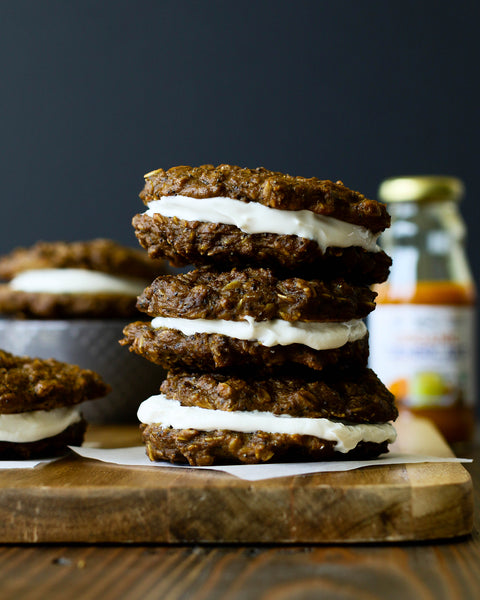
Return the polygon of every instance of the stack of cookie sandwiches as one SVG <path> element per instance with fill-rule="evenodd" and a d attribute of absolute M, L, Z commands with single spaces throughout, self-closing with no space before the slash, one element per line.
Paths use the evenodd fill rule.
<path fill-rule="evenodd" d="M 257 463 L 269 461 L 315 460 L 374 457 L 386 451 L 396 435 L 391 422 L 398 414 L 391 394 L 367 366 L 368 336 L 363 319 L 375 308 L 375 294 L 368 285 L 387 279 L 391 260 L 377 245 L 377 238 L 390 222 L 385 206 L 345 187 L 342 183 L 286 175 L 261 168 L 249 169 L 226 165 L 193 167 L 180 167 L 148 173 L 141 196 L 148 209 L 133 220 L 137 237 L 152 259 L 167 258 L 176 266 L 193 265 L 192 271 L 158 277 L 141 293 L 136 306 L 150 317 L 150 322 L 132 322 L 125 328 L 122 343 L 130 345 L 130 350 L 169 370 L 160 392 L 141 403 L 138 414 L 149 459 L 204 465 L 229 462 Z"/>

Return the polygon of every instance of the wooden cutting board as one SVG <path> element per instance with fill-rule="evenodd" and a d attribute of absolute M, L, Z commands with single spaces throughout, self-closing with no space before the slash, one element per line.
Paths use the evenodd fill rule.
<path fill-rule="evenodd" d="M 252 482 L 241 480 L 221 472 L 117 466 L 85 459 L 72 455 L 50 464 L 32 469 L 0 470 L 0 543 L 79 543 L 249 543 L 384 542 L 448 538 L 470 533 L 473 520 L 473 498 L 471 477 L 460 463 L 430 463 L 373 467 L 347 472 L 314 474 Z M 396 425 L 400 436 L 396 450 L 426 455 L 452 456 L 452 452 L 434 427 L 427 421 L 402 419 Z M 90 427 L 87 440 L 106 447 L 139 445 L 138 427 L 102 427 Z"/>

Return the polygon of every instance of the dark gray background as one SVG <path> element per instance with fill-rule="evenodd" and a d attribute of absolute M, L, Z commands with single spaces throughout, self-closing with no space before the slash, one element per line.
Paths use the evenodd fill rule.
<path fill-rule="evenodd" d="M 230 163 L 252 167 L 261 166 L 294 174 L 337 180 L 374 198 L 382 178 L 402 174 L 450 174 L 463 178 L 468 192 L 461 209 L 469 227 L 468 250 L 477 282 L 480 270 L 480 195 L 478 189 L 480 23 L 480 5 L 477 1 L 411 0 L 251 0 L 247 1 L 117 0 L 0 0 L 0 191 L 1 197 L 0 254 L 39 240 L 68 240 L 110 237 L 128 245 L 137 246 L 130 222 L 133 215 L 144 208 L 138 197 L 146 171 L 179 164 Z"/>
<path fill-rule="evenodd" d="M 478 40 L 479 4 L 473 1 L 303 0 L 200 1 L 146 0 L 0 0 L 0 99 L 1 133 L 0 189 L 2 201 L 0 252 L 41 239 L 85 239 L 104 235 L 130 245 L 137 246 L 130 223 L 132 215 L 144 209 L 138 197 L 145 171 L 178 164 L 233 163 L 337 180 L 374 198 L 381 179 L 397 174 L 436 173 L 456 175 L 464 180 L 468 194 L 461 207 L 469 227 L 469 253 L 477 280 L 479 272 L 478 118 L 480 45 Z"/>

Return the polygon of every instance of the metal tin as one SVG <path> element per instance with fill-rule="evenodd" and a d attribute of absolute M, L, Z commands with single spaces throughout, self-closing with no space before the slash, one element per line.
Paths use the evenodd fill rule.
<path fill-rule="evenodd" d="M 14 354 L 42 358 L 53 358 L 96 371 L 112 386 L 112 392 L 103 398 L 85 402 L 81 407 L 86 420 L 92 423 L 137 423 L 136 411 L 141 402 L 151 395 L 157 394 L 165 373 L 162 368 L 133 353 L 118 343 L 122 336 L 122 331 L 129 321 L 125 320 L 34 320 L 0 319 L 0 348 Z"/>

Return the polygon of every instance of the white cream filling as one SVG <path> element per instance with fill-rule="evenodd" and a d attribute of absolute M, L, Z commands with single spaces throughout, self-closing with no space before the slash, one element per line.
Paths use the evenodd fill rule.
<path fill-rule="evenodd" d="M 344 222 L 334 218 L 316 214 L 308 210 L 281 210 L 268 207 L 256 202 L 247 203 L 226 197 L 216 197 L 205 199 L 200 199 L 179 195 L 162 197 L 158 200 L 151 201 L 145 214 L 152 216 L 157 213 L 167 217 L 175 217 L 188 221 L 212 222 L 232 225 L 249 234 L 262 233 L 273 233 L 281 235 L 292 235 L 316 241 L 323 251 L 329 247 L 347 247 L 358 246 L 372 252 L 377 252 L 381 249 L 377 244 L 379 233 L 375 234 L 364 227 Z"/>
<path fill-rule="evenodd" d="M 250 316 L 245 316 L 243 321 L 216 320 L 212 319 L 186 319 L 170 317 L 156 317 L 150 322 L 153 328 L 165 328 L 178 330 L 188 336 L 200 333 L 219 334 L 242 340 L 257 341 L 264 346 L 287 345 L 297 343 L 305 345 L 316 350 L 324 350 L 338 348 L 349 342 L 357 341 L 365 336 L 367 332 L 366 324 L 361 320 L 351 320 L 347 322 L 290 322 L 278 319 L 267 321 L 256 321 Z"/>
<path fill-rule="evenodd" d="M 67 268 L 63 269 L 37 269 L 21 272 L 9 282 L 9 287 L 15 290 L 25 292 L 58 294 L 65 293 L 71 294 L 92 293 L 122 294 L 134 296 L 138 296 L 148 284 L 145 280 L 84 269 Z"/>
<path fill-rule="evenodd" d="M 171 427 L 175 429 L 193 429 L 202 431 L 225 430 L 247 433 L 258 431 L 269 433 L 308 435 L 335 442 L 335 450 L 345 453 L 353 449 L 361 441 L 379 443 L 386 441 L 392 443 L 396 438 L 395 428 L 390 423 L 376 424 L 346 424 L 323 418 L 301 418 L 258 411 L 224 411 L 193 407 L 181 406 L 179 401 L 168 399 L 162 394 L 149 397 L 140 405 L 137 415 L 140 422 L 147 424 L 160 424 L 164 427 Z"/>
<path fill-rule="evenodd" d="M 12 414 L 0 414 L 0 440 L 4 442 L 11 442 L 20 443 L 33 442 L 42 439 L 55 436 L 63 431 L 68 427 L 81 419 L 81 415 L 76 407 L 61 407 L 49 410 L 43 410 Z"/>

